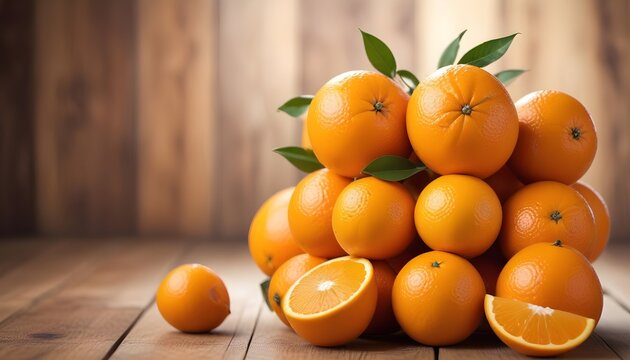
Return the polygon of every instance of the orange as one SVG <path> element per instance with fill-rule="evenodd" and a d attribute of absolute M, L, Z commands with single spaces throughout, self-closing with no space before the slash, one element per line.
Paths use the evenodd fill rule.
<path fill-rule="evenodd" d="M 268 293 L 268 301 L 272 309 L 276 314 L 280 320 L 288 326 L 289 324 L 282 309 L 281 303 L 284 298 L 287 291 L 292 284 L 306 272 L 316 266 L 326 261 L 326 259 L 306 254 L 301 254 L 295 256 L 283 263 L 273 275 L 269 284 Z"/>
<path fill-rule="evenodd" d="M 304 119 L 302 126 L 301 142 L 301 146 L 304 148 L 308 149 L 312 149 L 311 141 L 310 140 L 306 123 L 306 120 L 307 116 L 305 116 Z"/>
<path fill-rule="evenodd" d="M 413 212 L 414 202 L 411 195 L 404 186 L 399 183 L 385 181 L 372 177 L 366 177 L 353 182 L 344 189 L 339 196 L 333 210 L 332 226 L 336 237 L 342 248 L 350 255 L 372 259 L 386 259 L 397 255 L 404 251 L 414 237 Z"/>
<path fill-rule="evenodd" d="M 480 255 L 492 245 L 498 235 L 501 225 L 502 214 L 500 202 L 492 188 L 483 181 L 475 177 L 464 175 L 446 175 L 438 178 L 425 187 L 417 201 L 415 209 L 415 222 L 418 233 L 424 242 L 432 249 L 451 252 L 469 258 Z"/>
<path fill-rule="evenodd" d="M 412 259 L 421 254 L 432 250 L 421 240 L 417 234 L 416 235 L 407 248 L 401 253 L 393 257 L 389 258 L 385 260 L 388 264 L 394 271 L 396 274 Z"/>
<path fill-rule="evenodd" d="M 609 239 L 611 229 L 609 212 L 606 204 L 602 196 L 594 189 L 590 186 L 579 181 L 571 186 L 580 193 L 584 197 L 592 211 L 594 218 L 596 230 L 596 235 L 594 243 L 590 251 L 587 256 L 591 262 L 596 260 L 600 256 L 607 244 Z"/>
<path fill-rule="evenodd" d="M 508 164 L 518 177 L 527 183 L 536 181 L 551 180 L 569 184 L 576 182 L 588 169 L 594 158 L 597 146 L 597 140 L 595 128 L 591 117 L 585 107 L 577 100 L 569 95 L 559 91 L 545 90 L 530 93 L 516 102 L 520 125 L 519 130 L 518 142 Z"/>
<path fill-rule="evenodd" d="M 533 244 L 520 251 L 509 260 L 501 272 L 497 281 L 496 295 L 558 310 L 569 312 L 593 319 L 597 322 L 601 315 L 603 303 L 603 296 L 600 282 L 590 262 L 577 250 L 558 241 Z"/>
<path fill-rule="evenodd" d="M 291 326 L 296 333 L 311 343 L 321 346 L 338 346 L 349 342 L 355 339 L 364 332 L 371 320 L 376 307 L 377 297 L 377 287 L 372 266 L 369 260 L 347 256 L 330 260 L 311 269 L 301 277 L 289 288 L 282 303 L 284 313 Z"/>
<path fill-rule="evenodd" d="M 407 129 L 412 146 L 417 155 L 429 168 L 442 175 L 453 174 L 465 174 L 484 178 L 498 171 L 508 160 L 516 143 L 518 135 L 518 117 L 513 103 L 507 91 L 497 78 L 479 67 L 468 65 L 455 65 L 441 68 L 430 75 L 419 84 L 410 98 L 407 113 Z"/>
<path fill-rule="evenodd" d="M 586 340 L 594 330 L 595 324 L 594 320 L 574 314 L 515 300 L 486 295 L 484 304 L 486 316 L 495 334 L 508 346 L 520 353 L 531 356 L 555 356 L 574 349 Z"/>
<path fill-rule="evenodd" d="M 289 204 L 288 212 L 290 229 L 295 240 L 305 252 L 315 256 L 330 258 L 346 255 L 334 236 L 332 225 L 332 215 L 334 205 L 339 195 L 346 186 L 351 183 L 351 180 L 335 174 L 326 169 L 321 169 L 309 174 L 298 183 Z"/>
<path fill-rule="evenodd" d="M 157 291 L 156 302 L 159 312 L 168 323 L 180 331 L 194 333 L 207 332 L 219 326 L 230 313 L 230 302 L 227 290 L 223 282 L 217 274 L 208 267 L 198 264 L 186 264 L 173 269 L 162 281 Z"/>
<path fill-rule="evenodd" d="M 405 125 L 405 115 L 408 99 L 406 92 L 391 79 L 379 73 L 364 71 L 349 71 L 341 74 L 330 80 L 317 91 L 310 105 L 307 118 L 307 130 L 315 153 L 320 162 L 334 173 L 351 178 L 359 176 L 364 168 L 373 160 L 384 155 L 408 156 L 411 150 Z"/>
<path fill-rule="evenodd" d="M 500 273 L 506 261 L 496 243 L 481 255 L 470 260 L 471 263 L 476 269 L 482 277 L 487 294 L 492 294 L 493 296 L 496 292 L 496 283 Z"/>
<path fill-rule="evenodd" d="M 289 228 L 288 215 L 288 207 L 294 188 L 292 187 L 283 190 L 275 194 L 265 201 L 254 217 L 250 226 L 248 240 L 250 255 L 258 267 L 267 275 L 271 276 L 278 267 L 287 260 L 294 256 L 304 252 L 295 241 Z"/>
<path fill-rule="evenodd" d="M 377 300 L 374 314 L 367 328 L 364 332 L 365 335 L 382 335 L 392 333 L 400 329 L 394 314 L 392 306 L 392 290 L 396 275 L 393 269 L 384 261 L 371 261 L 373 268 L 377 291 Z"/>
<path fill-rule="evenodd" d="M 410 261 L 398 274 L 395 280 L 392 292 L 392 302 L 395 315 L 404 332 L 418 342 L 432 346 L 439 346 L 455 344 L 467 338 L 476 328 L 480 322 L 483 312 L 483 300 L 485 293 L 483 281 L 480 275 L 468 261 L 456 255 L 440 251 L 432 251 L 420 255 Z"/>
<path fill-rule="evenodd" d="M 495 173 L 484 180 L 495 192 L 502 204 L 512 195 L 517 191 L 525 185 L 514 175 L 514 174 L 507 166 L 503 166 L 500 170 Z"/>
<path fill-rule="evenodd" d="M 595 237 L 595 226 L 592 212 L 583 197 L 575 190 L 568 186 L 558 182 L 544 181 L 527 185 L 510 197 L 503 205 L 503 222 L 499 242 L 504 256 L 508 259 L 520 250 L 533 243 L 560 240 L 585 254 L 589 254 Z"/>

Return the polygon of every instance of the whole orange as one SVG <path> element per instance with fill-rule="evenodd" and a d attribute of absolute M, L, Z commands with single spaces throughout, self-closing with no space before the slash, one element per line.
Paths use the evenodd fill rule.
<path fill-rule="evenodd" d="M 514 174 L 507 166 L 503 166 L 501 169 L 492 175 L 483 180 L 494 190 L 498 197 L 502 204 L 512 195 L 517 191 L 525 185 L 514 175 Z"/>
<path fill-rule="evenodd" d="M 496 295 L 496 282 L 501 271 L 506 262 L 497 244 L 496 243 L 481 255 L 474 258 L 470 259 L 471 264 L 473 265 L 482 277 L 487 294 Z"/>
<path fill-rule="evenodd" d="M 509 162 L 510 167 L 520 179 L 527 183 L 536 181 L 551 180 L 569 184 L 576 182 L 588 169 L 594 158 L 597 146 L 597 138 L 595 128 L 591 117 L 585 107 L 577 100 L 569 95 L 559 91 L 545 90 L 530 93 L 516 102 L 517 109 L 520 123 L 518 141 Z"/>
<path fill-rule="evenodd" d="M 438 178 L 425 187 L 417 201 L 415 209 L 415 222 L 418 233 L 424 242 L 432 249 L 451 252 L 469 258 L 480 255 L 488 249 L 496 239 L 500 229 L 502 216 L 501 205 L 496 195 L 490 186 L 480 179 L 466 175 L 445 175 Z"/>
<path fill-rule="evenodd" d="M 296 187 L 289 204 L 288 213 L 289 225 L 294 239 L 305 252 L 315 256 L 330 258 L 342 256 L 346 254 L 337 241 L 333 232 L 332 223 L 333 208 L 339 195 L 346 186 L 351 183 L 351 180 L 335 174 L 324 168 L 311 173 L 301 180 Z"/>
<path fill-rule="evenodd" d="M 304 252 L 295 241 L 290 231 L 288 219 L 288 207 L 294 188 L 292 187 L 283 190 L 273 195 L 267 200 L 263 204 L 254 217 L 250 226 L 248 238 L 249 251 L 252 258 L 261 271 L 270 276 L 284 262 L 294 256 Z"/>
<path fill-rule="evenodd" d="M 373 268 L 376 285 L 378 292 L 376 306 L 372 319 L 363 334 L 366 335 L 382 335 L 391 333 L 400 329 L 400 328 L 393 312 L 392 303 L 392 290 L 396 275 L 393 269 L 384 261 L 371 261 Z"/>
<path fill-rule="evenodd" d="M 392 292 L 392 302 L 395 315 L 404 332 L 415 340 L 426 345 L 439 346 L 455 344 L 465 339 L 476 329 L 482 317 L 483 311 L 483 301 L 485 293 L 484 284 L 480 275 L 468 261 L 456 255 L 440 251 L 432 251 L 420 255 L 410 261 L 398 274 L 395 280 Z"/>
<path fill-rule="evenodd" d="M 312 149 L 312 147 L 309 135 L 308 136 L 308 131 L 306 123 L 307 116 L 304 116 L 304 120 L 302 124 L 301 143 L 301 147 L 308 149 Z"/>
<path fill-rule="evenodd" d="M 591 262 L 595 261 L 601 254 L 604 250 L 608 242 L 611 228 L 609 211 L 603 197 L 593 188 L 587 184 L 582 182 L 578 182 L 570 186 L 579 192 L 585 199 L 592 211 L 594 218 L 596 230 L 596 235 L 595 240 L 591 249 L 587 256 Z"/>
<path fill-rule="evenodd" d="M 156 302 L 159 311 L 167 322 L 180 331 L 193 333 L 202 332 L 207 332 L 219 326 L 230 313 L 230 302 L 227 290 L 223 282 L 217 274 L 208 267 L 198 264 L 186 264 L 173 269 L 162 281 L 157 291 Z"/>
<path fill-rule="evenodd" d="M 518 117 L 513 103 L 507 91 L 497 78 L 479 67 L 468 65 L 455 65 L 441 68 L 424 79 L 415 90 L 410 99 L 407 111 L 407 129 L 412 146 L 419 158 L 431 169 L 442 175 L 451 174 L 465 174 L 484 178 L 496 172 L 506 163 L 514 148 L 518 135 Z"/>
<path fill-rule="evenodd" d="M 410 260 L 423 253 L 427 252 L 431 250 L 420 238 L 417 234 L 416 235 L 407 248 L 401 253 L 393 257 L 389 258 L 385 260 L 388 264 L 394 271 L 397 274 Z"/>
<path fill-rule="evenodd" d="M 335 236 L 343 249 L 349 254 L 353 256 L 371 259 L 386 259 L 397 255 L 404 251 L 414 237 L 413 213 L 414 203 L 412 196 L 402 184 L 384 181 L 373 177 L 366 177 L 353 182 L 344 189 L 339 196 L 334 206 L 332 224 Z"/>
<path fill-rule="evenodd" d="M 569 246 L 563 245 L 562 241 L 558 240 L 552 243 L 548 242 L 533 244 L 520 251 L 509 260 L 501 272 L 497 281 L 496 296 L 519 300 L 541 306 L 573 313 L 593 319 L 597 322 L 601 315 L 603 304 L 603 295 L 600 282 L 588 259 L 575 249 Z"/>
<path fill-rule="evenodd" d="M 589 254 L 595 238 L 595 226 L 592 212 L 583 197 L 575 190 L 568 186 L 558 182 L 548 181 L 543 181 L 530 184 L 522 188 L 509 198 L 503 205 L 503 222 L 500 235 L 498 240 L 504 256 L 508 259 L 522 249 L 534 243 L 560 240 L 585 254 Z"/>
<path fill-rule="evenodd" d="M 273 275 L 269 284 L 268 293 L 268 301 L 272 309 L 276 314 L 280 320 L 288 326 L 290 325 L 283 312 L 281 303 L 287 291 L 293 283 L 309 270 L 326 261 L 326 259 L 306 254 L 301 254 L 293 257 L 281 265 Z"/>
<path fill-rule="evenodd" d="M 334 173 L 351 178 L 357 177 L 370 162 L 383 155 L 393 155 L 408 156 L 411 150 L 405 125 L 405 115 L 408 99 L 406 92 L 391 79 L 379 73 L 364 71 L 349 71 L 341 74 L 330 80 L 317 91 L 310 105 L 307 120 L 308 134 L 310 138 L 313 150 L 320 162 Z"/>

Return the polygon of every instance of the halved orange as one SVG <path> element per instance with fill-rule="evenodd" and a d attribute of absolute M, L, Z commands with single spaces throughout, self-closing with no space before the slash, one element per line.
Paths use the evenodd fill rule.
<path fill-rule="evenodd" d="M 487 294 L 485 298 L 484 306 L 487 319 L 495 334 L 508 346 L 520 353 L 532 356 L 554 356 L 572 350 L 584 342 L 591 334 L 595 326 L 595 320 L 571 313 L 540 306 L 516 300 L 498 297 Z"/>
<path fill-rule="evenodd" d="M 377 288 L 373 273 L 373 268 L 369 260 L 365 259 L 346 256 L 330 260 L 311 269 L 296 281 L 288 290 L 282 302 L 283 311 L 290 325 L 296 333 L 311 343 L 321 346 L 335 346 L 347 343 L 355 339 L 364 332 L 371 320 L 375 310 L 377 298 Z"/>

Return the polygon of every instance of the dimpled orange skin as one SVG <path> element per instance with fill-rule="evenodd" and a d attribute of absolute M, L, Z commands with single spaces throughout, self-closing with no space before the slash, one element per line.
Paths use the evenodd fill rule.
<path fill-rule="evenodd" d="M 492 189 L 483 181 L 475 177 L 464 175 L 446 175 L 440 177 L 429 184 L 421 193 L 415 208 L 415 222 L 417 231 L 424 242 L 432 249 L 451 252 L 469 258 L 481 255 L 493 244 L 500 230 L 502 216 L 501 205 L 498 198 Z"/>
<path fill-rule="evenodd" d="M 392 301 L 395 315 L 404 332 L 415 340 L 426 345 L 439 346 L 455 344 L 467 338 L 478 326 L 483 314 L 483 302 L 485 291 L 483 280 L 475 268 L 465 259 L 453 254 L 439 251 L 432 251 L 420 255 L 413 259 L 400 271 L 395 280 L 392 292 Z"/>
<path fill-rule="evenodd" d="M 406 188 L 399 183 L 385 181 L 372 177 L 367 177 L 353 182 L 345 188 L 339 196 L 333 210 L 333 228 L 336 238 L 343 249 L 352 256 L 373 259 L 385 259 L 396 256 L 404 251 L 413 239 L 415 234 L 413 220 L 413 214 L 414 202 L 412 196 Z"/>
<path fill-rule="evenodd" d="M 281 303 L 287 291 L 293 283 L 309 270 L 326 261 L 326 259 L 306 254 L 301 254 L 295 256 L 283 263 L 273 275 L 269 284 L 268 293 L 268 301 L 272 309 L 278 317 L 285 325 L 290 326 L 286 318 L 282 309 Z"/>
<path fill-rule="evenodd" d="M 548 242 L 531 245 L 520 251 L 509 260 L 501 272 L 497 281 L 496 296 L 518 300 L 554 309 L 566 311 L 593 319 L 597 322 L 601 315 L 603 304 L 603 295 L 600 282 L 590 262 L 577 250 L 569 246 L 564 245 L 558 246 Z"/>
<path fill-rule="evenodd" d="M 372 263 L 377 290 L 377 298 L 376 307 L 372 319 L 363 334 L 366 335 L 380 335 L 389 334 L 399 330 L 400 328 L 393 312 L 392 303 L 392 290 L 396 275 L 393 269 L 384 261 L 377 261 L 370 261 Z"/>
<path fill-rule="evenodd" d="M 207 332 L 219 326 L 230 313 L 230 302 L 227 290 L 223 282 L 216 273 L 207 267 L 197 264 L 186 264 L 178 267 L 171 271 L 163 280 L 158 289 L 156 296 L 156 303 L 159 311 L 167 322 L 180 331 L 194 333 Z"/>
<path fill-rule="evenodd" d="M 604 250 L 609 239 L 611 229 L 609 212 L 606 204 L 602 196 L 592 187 L 585 183 L 578 182 L 570 186 L 582 195 L 589 205 L 593 213 L 596 229 L 596 238 L 592 248 L 587 256 L 591 262 L 595 261 L 601 254 Z"/>
<path fill-rule="evenodd" d="M 335 203 L 342 190 L 351 183 L 351 180 L 335 174 L 326 169 L 321 169 L 311 173 L 301 180 L 296 187 L 289 204 L 289 225 L 294 239 L 305 252 L 315 256 L 330 258 L 347 255 L 336 240 L 332 227 L 332 214 Z"/>
<path fill-rule="evenodd" d="M 405 116 L 408 99 L 406 92 L 389 78 L 379 73 L 367 71 L 349 71 L 335 77 L 322 86 L 315 95 L 310 105 L 307 120 L 308 134 L 314 152 L 321 163 L 336 174 L 351 178 L 361 175 L 361 171 L 373 160 L 384 155 L 408 156 L 411 150 L 405 124 Z"/>
<path fill-rule="evenodd" d="M 509 259 L 520 250 L 534 243 L 560 240 L 564 243 L 575 248 L 584 254 L 589 254 L 595 239 L 595 225 L 593 215 L 585 199 L 575 190 L 568 186 L 558 182 L 544 181 L 527 185 L 510 197 L 503 205 L 503 222 L 498 241 L 505 257 Z"/>
<path fill-rule="evenodd" d="M 267 275 L 271 276 L 275 270 L 287 260 L 294 256 L 304 252 L 295 241 L 289 228 L 288 215 L 288 207 L 294 188 L 292 187 L 278 192 L 265 201 L 254 217 L 250 226 L 248 238 L 249 251 L 252 258 L 261 271 Z"/>
<path fill-rule="evenodd" d="M 442 175 L 451 174 L 465 174 L 483 178 L 487 177 L 499 170 L 507 161 L 516 143 L 518 135 L 518 119 L 515 108 L 509 94 L 501 83 L 493 75 L 478 67 L 467 65 L 454 65 L 441 68 L 422 81 L 415 90 L 410 99 L 407 111 L 407 129 L 413 149 L 422 161 L 431 169 Z"/>
<path fill-rule="evenodd" d="M 569 185 L 580 179 L 590 166 L 595 156 L 597 145 L 596 131 L 591 117 L 586 109 L 579 101 L 567 94 L 558 91 L 544 90 L 530 93 L 516 102 L 520 125 L 517 144 L 509 161 L 509 166 L 521 180 L 527 183 L 546 180 L 558 181 Z"/>
<path fill-rule="evenodd" d="M 494 190 L 498 197 L 502 204 L 512 195 L 517 191 L 525 185 L 514 175 L 514 174 L 507 166 L 503 166 L 500 170 L 495 173 L 484 180 Z"/>

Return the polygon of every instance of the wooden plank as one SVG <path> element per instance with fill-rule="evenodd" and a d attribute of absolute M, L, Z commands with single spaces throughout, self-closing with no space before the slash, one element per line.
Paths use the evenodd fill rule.
<path fill-rule="evenodd" d="M 536 0 L 524 2 L 504 2 L 506 32 L 522 32 L 506 57 L 505 67 L 530 69 L 526 74 L 508 87 L 515 100 L 532 91 L 544 89 L 555 89 L 567 92 L 582 102 L 592 115 L 598 134 L 598 150 L 594 161 L 584 179 L 601 192 L 608 204 L 612 218 L 612 243 L 630 240 L 630 223 L 624 220 L 630 211 L 630 183 L 625 179 L 630 172 L 630 154 L 627 136 L 630 132 L 630 125 L 626 119 L 630 109 L 630 103 L 626 101 L 630 88 L 630 62 L 624 61 L 630 54 L 630 28 L 626 19 L 630 11 L 630 3 L 624 0 L 602 1 L 592 0 L 576 2 L 569 0 L 552 1 Z M 558 14 L 571 14 L 571 16 L 562 16 Z"/>
<path fill-rule="evenodd" d="M 227 286 L 231 301 L 231 314 L 217 329 L 207 334 L 184 334 L 174 329 L 164 321 L 154 305 L 145 313 L 113 354 L 113 358 L 122 359 L 131 357 L 151 359 L 158 358 L 234 358 L 243 359 L 262 303 L 262 299 L 258 285 L 258 278 L 262 277 L 247 254 L 247 250 L 243 246 L 215 243 L 200 244 L 192 249 L 187 255 L 177 261 L 181 263 L 197 262 L 209 266 L 219 274 Z"/>
<path fill-rule="evenodd" d="M 34 257 L 44 250 L 49 248 L 52 242 L 26 238 L 14 239 L 16 238 L 7 238 L 0 241 L 0 278 L 21 264 Z"/>
<path fill-rule="evenodd" d="M 135 177 L 134 134 L 133 54 L 134 4 L 127 0 L 102 1 L 63 0 L 57 1 L 37 0 L 35 4 L 35 128 L 38 230 L 44 234 L 66 234 L 99 235 L 129 233 L 135 229 Z"/>
<path fill-rule="evenodd" d="M 214 174 L 218 179 L 216 191 L 219 196 L 214 206 L 218 209 L 213 227 L 221 237 L 244 237 L 254 213 L 264 200 L 278 190 L 296 184 L 299 175 L 298 171 L 271 150 L 277 147 L 299 144 L 299 122 L 275 110 L 286 100 L 300 93 L 298 62 L 297 0 L 274 0 L 265 2 L 246 0 L 220 0 L 219 5 L 219 85 L 218 102 L 220 123 L 216 139 L 221 155 L 216 164 L 218 171 Z"/>
<path fill-rule="evenodd" d="M 103 252 L 97 247 L 92 247 L 92 253 L 98 257 L 91 267 L 87 268 L 29 307 L 17 313 L 0 323 L 0 358 L 22 358 L 43 357 L 66 358 L 70 357 L 95 358 L 102 358 L 133 323 L 139 315 L 150 303 L 157 285 L 184 247 L 185 243 L 176 241 L 134 242 L 127 241 L 113 244 L 110 251 Z"/>
<path fill-rule="evenodd" d="M 0 175 L 0 235 L 5 235 L 31 233 L 35 231 L 34 183 L 33 125 L 32 110 L 33 51 L 31 39 L 33 35 L 33 1 L 0 1 L 0 83 Z"/>
<path fill-rule="evenodd" d="M 280 321 L 275 314 L 264 307 L 261 312 L 247 355 L 251 359 L 375 359 L 379 359 L 383 357 L 390 359 L 434 359 L 434 351 L 432 347 L 427 347 L 414 342 L 401 333 L 383 338 L 359 339 L 341 347 L 328 348 L 315 346 L 302 339 Z"/>
<path fill-rule="evenodd" d="M 630 313 L 625 309 L 614 299 L 609 296 L 604 296 L 604 309 L 599 323 L 596 329 L 596 333 L 621 359 L 630 359 Z"/>
<path fill-rule="evenodd" d="M 216 121 L 215 63 L 216 5 L 214 1 L 200 0 L 182 1 L 170 0 L 138 0 L 138 25 L 138 149 L 139 233 L 144 235 L 167 234 L 201 236 L 210 234 L 210 220 L 212 216 L 211 202 L 214 179 L 214 141 Z"/>
<path fill-rule="evenodd" d="M 605 292 L 621 303 L 626 309 L 630 309 L 630 283 L 628 280 L 628 274 L 630 274 L 630 262 L 627 261 L 630 256 L 630 246 L 610 246 L 604 252 L 596 261 L 594 265 L 599 277 Z"/>

